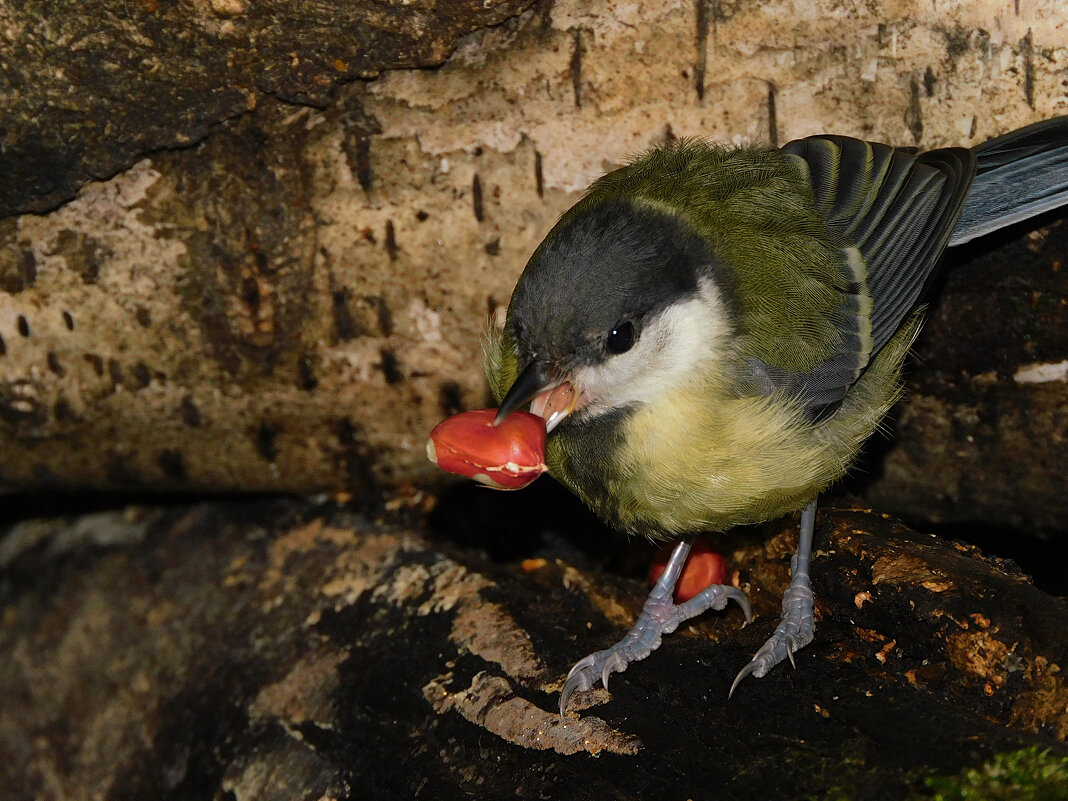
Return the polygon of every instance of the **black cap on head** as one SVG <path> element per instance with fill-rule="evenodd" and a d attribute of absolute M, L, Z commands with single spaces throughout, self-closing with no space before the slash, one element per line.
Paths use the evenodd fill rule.
<path fill-rule="evenodd" d="M 714 258 L 708 244 L 679 217 L 653 207 L 614 198 L 559 222 L 530 260 L 513 293 L 508 316 L 523 362 L 533 357 L 550 364 L 573 366 L 598 362 L 605 358 L 604 337 L 617 325 L 630 320 L 640 332 L 641 322 L 697 290 L 699 276 L 710 274 Z"/>

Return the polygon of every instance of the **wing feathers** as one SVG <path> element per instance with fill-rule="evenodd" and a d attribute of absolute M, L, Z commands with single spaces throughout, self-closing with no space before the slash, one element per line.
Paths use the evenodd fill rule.
<path fill-rule="evenodd" d="M 844 254 L 851 246 L 857 249 L 865 269 L 857 282 L 865 292 L 843 291 L 843 302 L 837 322 L 842 338 L 839 350 L 800 381 L 806 403 L 819 411 L 840 401 L 864 368 L 900 328 L 930 278 L 960 214 L 975 170 L 975 157 L 969 150 L 956 148 L 937 150 L 918 156 L 892 147 L 840 136 L 819 136 L 788 143 L 782 151 L 796 159 L 803 176 L 809 180 L 818 209 L 826 216 L 830 230 L 842 239 Z M 870 305 L 859 304 L 854 300 L 859 294 L 870 299 Z"/>
<path fill-rule="evenodd" d="M 1068 203 L 1068 116 L 1018 130 L 969 150 L 960 148 L 939 149 L 922 154 L 842 136 L 815 136 L 791 142 L 782 148 L 812 191 L 812 196 L 831 233 L 842 241 L 842 273 L 829 281 L 842 297 L 832 318 L 840 340 L 835 350 L 821 363 L 801 373 L 769 366 L 751 356 L 746 380 L 771 391 L 783 391 L 800 397 L 815 418 L 831 413 L 863 371 L 903 325 L 920 298 L 947 246 L 955 245 Z"/>

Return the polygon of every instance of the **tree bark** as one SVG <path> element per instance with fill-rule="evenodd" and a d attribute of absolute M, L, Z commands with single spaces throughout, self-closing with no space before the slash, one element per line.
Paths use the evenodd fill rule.
<path fill-rule="evenodd" d="M 1063 111 L 1067 25 L 1055 0 L 1008 6 L 992 2 L 936 9 L 925 3 L 797 8 L 786 0 L 637 7 L 604 2 L 539 4 L 514 17 L 524 4 L 385 7 L 211 4 L 179 9 L 149 4 L 130 20 L 104 4 L 30 25 L 38 6 L 1 5 L 9 34 L 0 41 L 13 120 L 6 128 L 4 162 L 28 173 L 23 189 L 5 195 L 11 210 L 50 207 L 80 186 L 78 197 L 44 216 L 10 216 L 0 224 L 0 479 L 8 488 L 67 487 L 377 492 L 440 480 L 422 453 L 427 430 L 448 413 L 489 403 L 477 360 L 487 315 L 499 318 L 524 262 L 556 218 L 597 174 L 666 136 L 700 135 L 727 142 L 746 137 L 779 143 L 821 130 L 922 147 L 972 143 Z M 1051 233 L 1035 278 L 966 281 L 963 291 L 999 297 L 998 314 L 976 320 L 956 311 L 938 346 L 915 371 L 938 370 L 939 393 L 921 385 L 917 402 L 900 411 L 903 434 L 917 443 L 887 463 L 885 488 L 868 497 L 897 511 L 1064 528 L 1066 503 L 1049 488 L 1064 474 L 1063 329 L 1062 237 Z M 959 377 L 945 367 L 965 331 L 986 331 L 1003 353 L 988 365 L 981 350 Z M 1014 275 L 1033 240 L 1006 242 L 1001 257 Z M 988 421 L 998 433 L 971 430 L 969 409 Z M 1032 368 L 1052 378 L 1025 384 L 1011 378 Z M 999 376 L 977 403 L 977 384 Z M 105 183 L 82 183 L 116 170 L 123 171 Z M 49 65 L 52 54 L 83 67 Z M 398 69 L 442 61 L 435 70 Z"/>
<path fill-rule="evenodd" d="M 339 510 L 290 501 L 184 505 L 95 513 L 70 522 L 26 522 L 2 540 L 0 755 L 9 799 L 170 798 L 509 798 L 517 796 L 641 799 L 717 796 L 724 798 L 906 798 L 932 774 L 954 774 L 1000 753 L 1038 745 L 1066 755 L 1068 693 L 1062 669 L 1068 655 L 1068 604 L 1037 589 L 1011 565 L 861 510 L 833 510 L 820 515 L 814 570 L 819 628 L 814 643 L 761 680 L 747 679 L 728 702 L 730 680 L 774 627 L 797 529 L 788 521 L 745 537 L 723 540 L 735 581 L 751 595 L 757 620 L 746 628 L 738 608 L 697 620 L 603 688 L 580 694 L 563 720 L 557 715 L 557 692 L 571 662 L 620 638 L 642 606 L 644 582 L 571 564 L 543 519 L 518 531 L 501 512 L 508 505 L 465 498 L 435 512 L 433 530 L 458 534 L 476 512 L 497 519 L 482 532 L 514 558 L 478 558 L 469 548 Z M 586 536 L 601 537 L 578 515 Z M 571 545 L 572 561 L 589 561 Z"/>
<path fill-rule="evenodd" d="M 875 443 L 871 483 L 862 490 L 866 503 L 920 520 L 990 529 L 1002 528 L 1054 537 L 1068 529 L 1068 495 L 1063 491 L 1068 470 L 1068 342 L 1068 225 L 1061 221 L 1025 234 L 1012 232 L 993 243 L 979 244 L 962 254 L 950 253 L 946 273 L 933 294 L 929 320 L 916 346 L 906 400 L 892 416 L 893 438 L 889 450 L 881 443 Z"/>
<path fill-rule="evenodd" d="M 0 482 L 5 490 L 35 490 L 45 518 L 27 519 L 25 497 L 7 496 L 0 553 L 0 761 L 11 798 L 576 797 L 903 798 L 943 774 L 1031 745 L 1065 754 L 1068 609 L 1009 564 L 856 509 L 825 511 L 816 530 L 817 639 L 796 661 L 725 696 L 733 676 L 772 630 L 795 533 L 788 520 L 723 540 L 737 583 L 750 593 L 758 619 L 743 629 L 737 609 L 699 621 L 603 689 L 584 694 L 560 722 L 555 697 L 569 664 L 619 638 L 641 607 L 648 550 L 625 549 L 550 481 L 504 497 L 444 483 L 423 457 L 425 434 L 443 415 L 488 403 L 477 359 L 486 316 L 499 319 L 528 254 L 595 175 L 667 136 L 775 142 L 825 130 L 923 148 L 974 142 L 1064 111 L 1068 26 L 1056 1 L 942 7 L 917 2 L 816 6 L 789 2 L 402 4 L 332 6 L 291 3 L 20 5 L 0 0 L 0 98 L 7 110 L 0 150 Z M 881 508 L 1034 533 L 1064 531 L 1068 509 L 1057 483 L 1065 474 L 1066 226 L 1055 219 L 951 258 L 913 369 L 913 399 L 897 410 L 898 446 L 873 450 L 861 496 Z M 128 508 L 57 518 L 86 499 L 47 494 L 58 488 L 133 488 L 197 493 L 222 490 L 304 493 L 341 488 L 384 518 L 277 496 Z"/>
<path fill-rule="evenodd" d="M 214 126 L 252 111 L 265 95 L 295 105 L 327 107 L 339 84 L 374 77 L 386 69 L 442 64 L 464 34 L 508 19 L 530 4 L 530 0 L 509 0 L 390 3 L 354 0 L 326 5 L 305 0 L 195 0 L 185 3 L 129 2 L 94 0 L 74 4 L 45 0 L 4 0 L 0 5 L 0 102 L 5 112 L 0 153 L 0 218 L 21 212 L 45 212 L 72 198 L 85 183 L 124 171 L 150 152 L 187 147 L 208 137 Z"/>

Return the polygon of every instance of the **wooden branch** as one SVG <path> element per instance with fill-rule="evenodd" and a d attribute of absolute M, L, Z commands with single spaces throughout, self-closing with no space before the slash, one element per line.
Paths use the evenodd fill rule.
<path fill-rule="evenodd" d="M 0 542 L 4 573 L 0 638 L 0 744 L 7 798 L 233 797 L 511 797 L 519 791 L 576 799 L 700 797 L 713 787 L 723 797 L 782 799 L 821 797 L 833 787 L 852 798 L 878 787 L 879 798 L 901 798 L 930 772 L 953 773 L 1004 751 L 1038 744 L 1063 754 L 1068 728 L 1068 692 L 1062 670 L 1068 656 L 1068 604 L 1037 590 L 1011 566 L 863 511 L 837 510 L 820 516 L 814 566 L 819 620 L 816 641 L 789 664 L 725 697 L 732 677 L 773 628 L 796 531 L 788 522 L 748 539 L 724 540 L 738 581 L 751 595 L 758 618 L 746 629 L 737 610 L 706 616 L 603 688 L 582 694 L 564 721 L 556 714 L 557 692 L 569 663 L 621 636 L 642 605 L 644 583 L 579 568 L 555 557 L 543 534 L 520 540 L 504 516 L 484 534 L 509 543 L 518 561 L 492 563 L 398 527 L 287 500 L 132 509 L 85 516 L 71 523 L 24 523 Z"/>
<path fill-rule="evenodd" d="M 354 0 L 329 4 L 299 0 L 215 0 L 187 3 L 99 0 L 67 4 L 38 0 L 4 0 L 0 5 L 0 101 L 4 110 L 0 155 L 0 218 L 24 211 L 44 212 L 72 198 L 84 183 L 123 171 L 148 153 L 199 143 L 218 124 L 251 111 L 265 94 L 291 104 L 327 107 L 339 83 L 376 77 L 383 69 L 441 64 L 461 37 L 481 27 L 496 25 L 529 5 L 531 0 L 455 1 L 445 4 L 421 0 L 400 4 Z"/>
<path fill-rule="evenodd" d="M 606 1 L 592 6 L 545 5 L 473 36 L 437 71 L 393 71 L 328 94 L 330 82 L 366 70 L 443 58 L 459 32 L 519 9 L 505 3 L 477 12 L 386 11 L 380 40 L 367 33 L 372 17 L 336 38 L 345 16 L 324 20 L 308 9 L 288 28 L 274 6 L 202 6 L 180 24 L 158 24 L 183 11 L 149 7 L 132 22 L 101 10 L 106 39 L 70 38 L 70 57 L 95 65 L 79 81 L 107 72 L 108 58 L 92 57 L 123 31 L 149 30 L 122 39 L 112 93 L 77 92 L 53 70 L 32 90 L 79 103 L 123 105 L 122 115 L 95 104 L 68 120 L 109 145 L 70 152 L 152 155 L 109 182 L 87 185 L 76 199 L 44 217 L 26 215 L 0 222 L 0 480 L 9 487 L 65 486 L 375 492 L 440 480 L 422 453 L 426 433 L 443 415 L 489 403 L 477 359 L 486 316 L 500 314 L 527 257 L 556 218 L 598 172 L 667 135 L 699 135 L 725 140 L 745 135 L 782 141 L 820 129 L 924 147 L 971 142 L 1059 112 L 1066 56 L 1057 3 L 1023 3 L 1017 16 L 998 2 L 953 9 L 878 4 L 796 20 L 790 4 L 672 6 L 638 12 Z M 1062 494 L 1050 491 L 1063 471 L 1067 420 L 1057 411 L 1064 380 L 1020 384 L 1013 376 L 1065 360 L 1063 234 L 1005 243 L 998 257 L 1018 279 L 958 262 L 958 275 L 929 330 L 934 340 L 915 376 L 937 375 L 938 392 L 917 383 L 916 401 L 898 415 L 908 450 L 890 458 L 874 502 L 957 520 L 968 514 L 1053 530 L 1068 519 Z M 40 27 L 13 27 L 27 43 L 82 29 L 90 15 L 73 14 Z M 215 127 L 199 146 L 169 153 L 155 148 L 204 136 L 172 115 Z M 253 54 L 225 31 L 263 30 Z M 138 56 L 160 62 L 154 83 L 132 71 Z M 979 344 L 960 374 L 949 368 L 964 341 Z M 32 47 L 6 69 L 41 72 Z M 64 168 L 55 186 L 79 186 L 84 166 Z M 184 99 L 150 104 L 142 93 L 167 89 Z M 49 123 L 50 135 L 81 141 L 63 125 Z M 256 108 L 229 123 L 217 124 L 254 101 Z M 323 109 L 290 105 L 304 93 Z M 995 364 L 983 362 L 991 341 L 1000 348 Z M 974 303 L 985 294 L 998 300 L 996 309 Z M 53 173 L 22 160 L 42 181 Z M 33 12 L 5 8 L 9 21 Z M 218 79 L 186 71 L 199 64 Z"/>

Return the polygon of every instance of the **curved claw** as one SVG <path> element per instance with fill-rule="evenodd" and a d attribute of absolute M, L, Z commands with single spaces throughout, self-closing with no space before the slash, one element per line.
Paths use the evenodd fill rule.
<path fill-rule="evenodd" d="M 612 652 L 602 667 L 601 676 L 602 684 L 605 689 L 608 690 L 609 677 L 612 672 L 620 672 L 625 669 L 626 664 L 617 652 Z"/>
<path fill-rule="evenodd" d="M 567 703 L 570 698 L 576 691 L 588 689 L 590 685 L 586 681 L 585 676 L 581 674 L 575 675 L 575 669 L 580 666 L 577 663 L 566 680 L 560 694 L 559 711 L 560 717 L 563 718 Z"/>
<path fill-rule="evenodd" d="M 789 659 L 794 670 L 796 670 L 796 663 L 794 655 L 795 647 L 795 641 L 793 636 L 788 636 L 785 640 L 784 645 Z"/>
<path fill-rule="evenodd" d="M 758 665 L 757 661 L 755 659 L 746 664 L 737 675 L 733 681 L 728 694 L 728 701 L 735 690 L 742 680 L 751 674 L 757 669 Z"/>
<path fill-rule="evenodd" d="M 747 623 L 752 621 L 752 611 L 748 598 L 741 589 L 728 585 L 711 585 L 678 606 L 673 603 L 672 592 L 689 548 L 689 540 L 678 543 L 670 559 L 668 567 L 660 577 L 645 603 L 638 619 L 624 638 L 610 648 L 591 654 L 574 665 L 569 672 L 561 690 L 559 709 L 562 718 L 569 701 L 575 692 L 589 689 L 599 679 L 607 690 L 611 673 L 624 671 L 631 663 L 645 658 L 659 647 L 663 636 L 676 630 L 680 623 L 710 609 L 722 609 L 733 599 L 743 610 Z M 758 669 L 767 671 L 761 659 L 749 670 Z"/>
<path fill-rule="evenodd" d="M 753 617 L 750 602 L 745 592 L 738 588 L 731 586 L 726 589 L 726 597 L 735 601 L 742 609 L 747 624 L 752 623 Z"/>
<path fill-rule="evenodd" d="M 560 697 L 560 716 L 563 717 L 568 700 L 575 692 L 588 689 L 592 686 L 592 682 L 587 674 L 588 669 L 596 667 L 598 652 L 587 656 L 575 663 L 567 675 Z"/>
<path fill-rule="evenodd" d="M 589 655 L 578 662 L 569 671 L 560 695 L 560 714 L 562 718 L 569 700 L 575 692 L 586 690 L 593 686 L 596 680 L 594 676 L 600 663 L 600 680 L 607 690 L 611 673 L 624 671 L 628 665 L 628 660 L 624 655 L 617 651 L 610 649 Z"/>
<path fill-rule="evenodd" d="M 760 678 L 767 674 L 770 669 L 780 661 L 782 657 L 776 657 L 773 648 L 773 640 L 768 640 L 738 674 L 733 681 L 728 694 L 728 700 L 742 680 L 751 674 L 756 678 Z M 792 645 L 793 641 L 792 637 L 786 640 L 786 651 L 791 654 L 791 661 L 793 660 L 792 653 Z"/>
<path fill-rule="evenodd" d="M 575 688 L 570 686 L 570 682 L 565 682 L 561 692 L 559 703 L 559 715 L 562 720 L 564 717 L 565 709 L 568 701 Z"/>
<path fill-rule="evenodd" d="M 591 654 L 580 660 L 572 666 L 566 678 L 568 682 L 577 673 L 593 666 L 596 660 L 596 654 Z"/>

